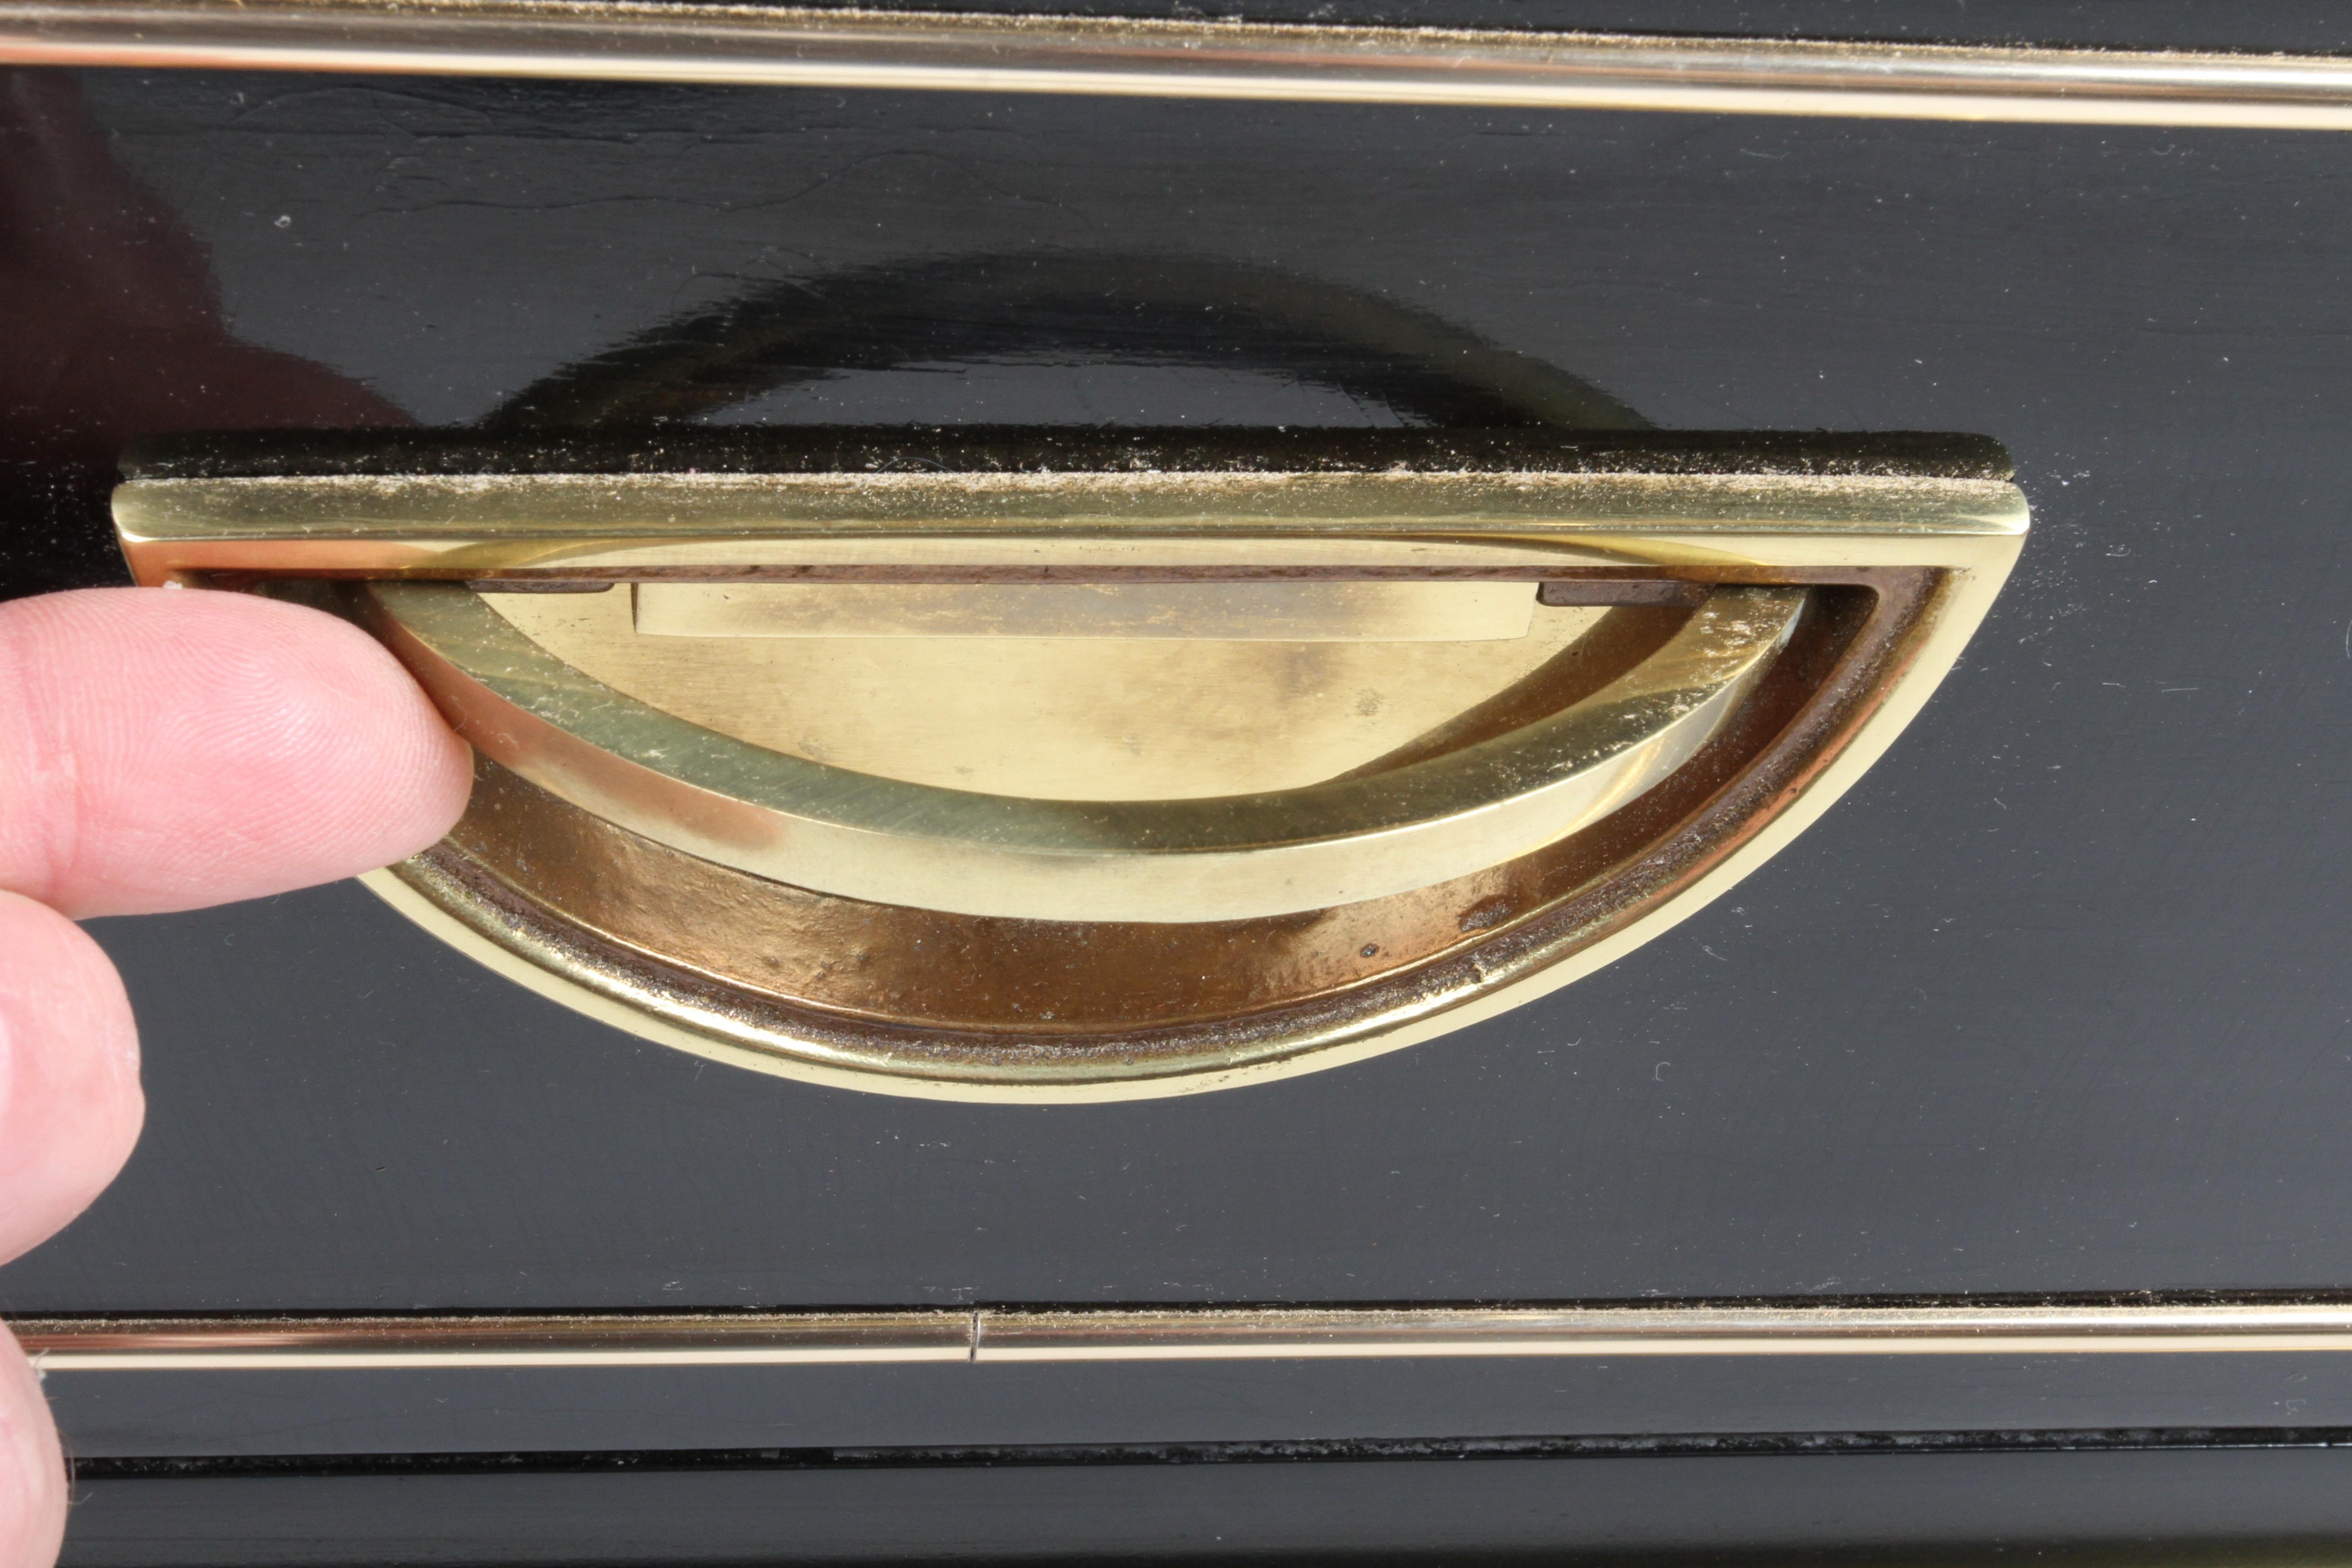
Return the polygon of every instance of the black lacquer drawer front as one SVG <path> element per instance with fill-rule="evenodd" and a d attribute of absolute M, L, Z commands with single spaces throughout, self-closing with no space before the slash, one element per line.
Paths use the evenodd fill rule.
<path fill-rule="evenodd" d="M 1283 422 L 1410 419 L 1302 346 L 1297 373 L 1215 368 L 1222 344 L 1256 342 L 1219 310 L 1160 305 L 1207 273 L 1426 320 L 1557 367 L 1659 425 L 1981 429 L 2008 441 L 2042 522 L 2018 579 L 1924 726 L 1790 856 L 1654 950 L 1451 1047 L 1238 1096 L 1053 1113 L 891 1103 L 748 1080 L 646 1049 L 546 1007 L 434 950 L 354 891 L 102 929 L 144 1006 L 157 1113 L 138 1165 L 97 1213 L 9 1276 L 17 1310 L 824 1304 L 976 1300 L 1379 1300 L 2320 1286 L 2350 1274 L 2332 1127 L 2342 1077 L 2329 795 L 2343 629 L 2333 595 L 2335 139 L 1732 120 L 796 95 L 676 89 L 121 75 L 80 81 L 85 130 L 206 254 L 235 336 L 432 424 L 475 420 L 570 367 L 754 296 L 825 300 L 900 270 L 934 320 L 898 320 L 872 355 L 929 369 L 782 367 L 779 389 L 708 417 Z M 993 320 L 1041 271 L 1055 281 L 1034 354 Z"/>
<path fill-rule="evenodd" d="M 2345 755 L 2352 563 L 2343 527 L 2347 137 L 2320 132 L 121 69 L 12 77 L 10 256 L 23 335 L 8 423 L 12 587 L 113 581 L 105 498 L 123 449 L 194 431 L 360 430 L 518 453 L 719 426 L 1080 426 L 1112 443 L 1140 427 L 1570 426 L 1583 431 L 1969 431 L 2005 445 L 2035 520 L 2016 574 L 1939 694 L 1869 777 L 1769 866 L 1654 942 L 1542 1001 L 1427 1046 L 1308 1077 L 1182 1099 L 1044 1107 L 887 1099 L 739 1072 L 597 1024 L 472 965 L 349 884 L 200 914 L 99 923 L 141 1013 L 152 1117 L 131 1170 L 69 1232 L 0 1273 L 8 1315 L 804 1311 L 1304 1304 L 2336 1301 L 2352 1284 Z M 1405 1360 L 315 1372 L 82 1372 L 50 1379 L 68 1436 L 94 1458 L 529 1453 L 961 1447 L 2218 1428 L 2318 1440 L 2352 1422 L 2342 1349 L 2099 1356 L 2025 1342 L 1986 1355 Z"/>

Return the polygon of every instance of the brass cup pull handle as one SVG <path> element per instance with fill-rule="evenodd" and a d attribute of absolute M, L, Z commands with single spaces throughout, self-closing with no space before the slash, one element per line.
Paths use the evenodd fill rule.
<path fill-rule="evenodd" d="M 1915 717 L 1985 616 L 2026 539 L 2027 510 L 1998 449 L 1974 438 L 1513 431 L 705 433 L 673 426 L 499 469 L 472 431 L 152 459 L 113 499 L 124 551 L 142 583 L 267 589 L 332 605 L 372 624 L 480 750 L 474 802 L 445 842 L 371 880 L 387 901 L 462 951 L 582 1014 L 713 1058 L 840 1087 L 949 1098 L 1056 1102 L 1196 1092 L 1336 1065 L 1463 1027 L 1613 962 L 1738 883 L 1828 808 Z"/>
<path fill-rule="evenodd" d="M 1592 695 L 1502 734 L 1431 757 L 1294 789 L 1208 799 L 1093 802 L 991 795 L 852 772 L 710 731 L 603 684 L 533 642 L 461 583 L 381 581 L 357 586 L 371 621 L 481 752 L 550 793 L 658 844 L 776 881 L 858 900 L 976 916 L 1071 921 L 1202 922 L 1317 910 L 1435 885 L 1536 850 L 1609 815 L 1675 772 L 1722 728 L 1790 637 L 1808 595 L 1803 588 L 1719 586 L 1653 655 Z"/>

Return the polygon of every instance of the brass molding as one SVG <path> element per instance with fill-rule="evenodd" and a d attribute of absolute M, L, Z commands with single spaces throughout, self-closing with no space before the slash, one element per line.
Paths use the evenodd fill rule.
<path fill-rule="evenodd" d="M 2352 1352 L 2352 1303 L 2293 1304 L 1886 1306 L 1853 1305 L 1173 1309 L 688 1314 L 455 1314 L 436 1316 L 13 1319 L 7 1324 L 42 1373 L 835 1364 L 925 1362 L 998 1363 L 1501 1357 L 2006 1356 Z"/>
<path fill-rule="evenodd" d="M 688 5 L 570 4 L 561 0 L 154 0 L 132 5 L 95 0 L 0 0 L 0 62 L 32 65 L 467 75 L 885 89 L 1915 119 L 1994 122 L 2327 131 L 2352 129 L 2352 63 L 2333 58 L 1161 21 Z"/>
<path fill-rule="evenodd" d="M 139 1318 L 10 1321 L 19 1342 L 43 1372 L 103 1370 L 307 1370 L 510 1367 L 773 1365 L 964 1361 L 971 1359 L 971 1313 L 952 1311 L 845 1313 L 520 1315 L 206 1319 Z"/>

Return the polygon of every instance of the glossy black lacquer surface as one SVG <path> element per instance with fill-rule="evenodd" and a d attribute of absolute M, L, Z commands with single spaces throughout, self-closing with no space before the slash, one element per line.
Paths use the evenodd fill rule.
<path fill-rule="evenodd" d="M 2346 540 L 2346 138 L 241 76 L 0 77 L 0 593 L 112 580 L 102 498 L 124 447 L 185 430 L 471 425 L 501 449 L 613 437 L 615 422 L 1423 425 L 1976 431 L 2009 446 L 2037 513 L 2021 571 L 1946 691 L 1860 790 L 1722 906 L 1538 1008 L 1363 1067 L 1225 1096 L 1082 1110 L 968 1109 L 823 1091 L 710 1068 L 590 1025 L 469 967 L 348 886 L 210 914 L 100 925 L 142 1011 L 153 1120 L 125 1181 L 59 1241 L 0 1272 L 0 1310 L 611 1307 L 2352 1288 L 2352 984 L 2345 963 L 2352 560 Z M 2341 1462 L 2352 1381 L 2326 1356 L 1843 1362 L 1007 1368 L 777 1369 L 758 1376 L 355 1374 L 306 1394 L 260 1373 L 52 1378 L 85 1477 L 68 1558 L 83 1563 L 1083 1559 L 1528 1561 L 2335 1561 L 2352 1524 Z M 2197 47 L 2345 49 L 2352 26 L 2326 7 L 1845 0 L 1246 0 L 1210 10 L 1257 17 Z M 1067 1452 L 910 1454 L 919 1444 L 1078 1444 Z"/>
<path fill-rule="evenodd" d="M 968 1108 L 818 1090 L 711 1067 L 592 1025 L 478 972 L 348 887 L 205 915 L 102 925 L 144 1016 L 154 1119 L 129 1175 L 67 1236 L 0 1275 L 11 1310 L 1434 1299 L 2304 1287 L 2352 1285 L 2351 1023 L 2344 952 L 2347 650 L 2342 186 L 2352 141 L 2326 136 L 777 92 L 635 87 L 125 74 L 16 81 L 14 135 L 70 174 L 13 156 L 16 210 L 62 215 L 9 233 L 16 311 L 69 342 L 37 429 L 17 416 L 18 450 L 99 464 L 110 444 L 178 427 L 495 419 L 732 310 L 799 310 L 788 347 L 698 418 L 874 422 L 1388 424 L 1432 419 L 1445 354 L 1468 342 L 1662 426 L 1974 430 L 2007 443 L 2038 512 L 2024 565 L 1960 670 L 1895 752 L 1826 820 L 1739 892 L 1633 958 L 1538 1007 L 1368 1065 L 1238 1093 L 1081 1110 Z M 1383 355 L 1421 366 L 1412 396 L 1349 367 Z"/>
<path fill-rule="evenodd" d="M 555 1474 L 359 1466 L 356 1474 L 231 1479 L 109 1479 L 85 1483 L 86 1523 L 68 1549 L 76 1568 L 272 1568 L 278 1564 L 779 1563 L 971 1563 L 1237 1562 L 1317 1565 L 1660 1563 L 1956 1565 L 2023 1561 L 2076 1568 L 2167 1563 L 2260 1568 L 2338 1563 L 2351 1455 L 2326 1447 L 2185 1452 L 2116 1450 L 1843 1453 L 1826 1444 L 1823 1452 L 1792 1456 L 1532 1458 L 892 1467 L 832 1462 L 772 1467 L 590 1463 Z"/>

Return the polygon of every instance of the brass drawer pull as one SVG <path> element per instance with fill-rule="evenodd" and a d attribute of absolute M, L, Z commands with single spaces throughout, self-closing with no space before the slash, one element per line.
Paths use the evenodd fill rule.
<path fill-rule="evenodd" d="M 448 841 L 371 883 L 413 919 L 531 988 L 639 1034 L 727 1061 L 836 1085 L 952 1098 L 1070 1101 L 1190 1092 L 1343 1062 L 1444 1033 L 1541 994 L 1626 952 L 1732 885 L 1827 808 L 1917 711 L 1991 604 L 2025 537 L 2024 501 L 1985 444 L 1915 438 L 1595 437 L 1528 430 L 1222 434 L 1192 453 L 1163 431 L 1150 467 L 1066 466 L 1068 447 L 929 437 L 920 460 L 839 470 L 782 435 L 774 468 L 727 472 L 298 472 L 142 476 L 116 492 L 117 526 L 142 581 L 258 586 L 339 607 L 382 636 L 478 749 L 476 798 Z"/>

